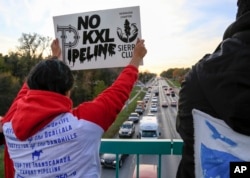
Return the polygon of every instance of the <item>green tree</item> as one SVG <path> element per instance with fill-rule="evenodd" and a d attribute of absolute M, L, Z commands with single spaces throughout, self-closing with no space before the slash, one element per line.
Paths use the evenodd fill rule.
<path fill-rule="evenodd" d="M 94 88 L 94 97 L 95 97 L 99 94 L 108 87 L 106 86 L 104 81 L 100 80 L 98 80 L 95 85 Z"/>
<path fill-rule="evenodd" d="M 162 72 L 160 75 L 161 77 L 168 78 L 173 78 L 173 72 L 175 69 L 176 68 L 171 68 L 167 70 Z"/>
<path fill-rule="evenodd" d="M 0 89 L 0 115 L 4 115 L 7 111 L 16 95 L 19 90 L 21 86 L 17 78 L 13 77 L 9 72 L 7 73 L 0 73 L 0 84 L 1 82 Z"/>
<path fill-rule="evenodd" d="M 144 71 L 146 72 L 140 72 L 139 75 L 138 79 L 145 84 L 150 80 L 153 78 L 155 78 L 157 75 L 155 73 L 151 73 L 148 71 Z"/>
<path fill-rule="evenodd" d="M 21 45 L 16 48 L 18 48 L 18 52 L 21 56 L 25 56 L 32 59 L 35 58 L 42 58 L 44 54 L 45 51 L 49 49 L 52 38 L 50 37 L 44 37 L 36 33 L 31 34 L 30 32 L 29 34 L 23 33 L 21 37 L 18 40 L 20 44 Z M 48 53 L 47 57 L 49 55 Z"/>

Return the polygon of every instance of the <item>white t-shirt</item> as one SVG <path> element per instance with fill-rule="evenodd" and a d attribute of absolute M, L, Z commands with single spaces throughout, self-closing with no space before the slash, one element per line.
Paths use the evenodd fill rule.
<path fill-rule="evenodd" d="M 8 148 L 8 150 L 14 163 L 15 171 L 15 178 L 71 178 L 100 178 L 100 174 L 101 170 L 100 165 L 99 151 L 101 138 L 104 131 L 101 127 L 93 123 L 83 119 L 79 119 L 70 113 L 66 113 L 58 116 L 50 123 L 40 131 L 33 136 L 22 142 L 18 140 L 13 131 L 11 123 L 5 123 L 3 127 Z"/>

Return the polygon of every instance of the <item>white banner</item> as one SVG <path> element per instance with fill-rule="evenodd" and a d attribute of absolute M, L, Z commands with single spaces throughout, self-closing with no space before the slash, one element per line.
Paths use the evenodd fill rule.
<path fill-rule="evenodd" d="M 193 109 L 194 126 L 195 152 L 195 177 L 200 178 L 229 178 L 230 168 L 230 162 L 239 162 L 250 161 L 250 137 L 236 132 L 231 129 L 223 120 L 217 119 L 207 114 L 200 111 Z"/>
<path fill-rule="evenodd" d="M 69 65 L 72 70 L 105 68 L 123 67 L 128 64 L 132 56 L 132 54 L 137 38 L 141 38 L 141 33 L 140 10 L 138 5 L 134 7 L 130 7 L 88 12 L 53 17 L 55 34 L 55 37 L 59 39 L 62 50 L 62 58 L 65 63 Z"/>

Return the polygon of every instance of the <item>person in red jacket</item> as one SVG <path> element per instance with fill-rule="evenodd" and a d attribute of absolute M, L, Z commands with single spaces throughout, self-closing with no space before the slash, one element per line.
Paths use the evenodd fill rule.
<path fill-rule="evenodd" d="M 147 51 L 144 44 L 144 40 L 138 39 L 134 49 L 132 58 L 130 62 L 123 70 L 114 83 L 100 94 L 92 101 L 84 102 L 72 109 L 72 101 L 70 98 L 70 91 L 74 83 L 73 76 L 69 67 L 63 62 L 58 59 L 61 54 L 58 39 L 53 41 L 51 46 L 54 57 L 48 60 L 44 60 L 38 63 L 30 72 L 25 83 L 22 87 L 10 108 L 1 121 L 6 144 L 5 155 L 5 178 L 22 177 L 39 177 L 43 178 L 60 177 L 99 178 L 101 170 L 100 165 L 99 151 L 102 135 L 112 124 L 128 99 L 131 91 L 138 77 L 138 68 Z"/>

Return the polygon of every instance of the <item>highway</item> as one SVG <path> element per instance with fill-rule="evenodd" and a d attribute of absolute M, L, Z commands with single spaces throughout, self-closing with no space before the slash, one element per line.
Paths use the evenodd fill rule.
<path fill-rule="evenodd" d="M 160 138 L 173 139 L 180 139 L 179 135 L 176 131 L 175 127 L 177 111 L 177 106 L 170 106 L 171 101 L 178 101 L 178 95 L 175 95 L 174 97 L 166 95 L 166 91 L 163 86 L 170 88 L 165 80 L 157 80 L 150 84 L 152 87 L 150 95 L 151 97 L 155 94 L 152 92 L 156 89 L 160 90 L 159 91 L 158 100 L 158 111 L 153 114 L 157 115 L 160 126 L 161 135 Z M 180 161 L 181 156 L 169 155 L 162 156 L 161 173 L 161 178 L 175 178 L 176 173 L 178 165 Z M 119 178 L 132 178 L 136 163 L 136 155 L 130 155 L 125 161 L 122 166 L 119 170 Z M 141 164 L 151 164 L 158 165 L 158 157 L 155 155 L 140 155 L 139 160 Z M 111 168 L 102 168 L 102 174 L 101 178 L 115 178 L 115 169 Z M 147 104 L 146 109 L 143 115 L 146 115 L 151 112 L 149 110 L 151 100 L 150 98 Z M 161 107 L 162 101 L 166 100 L 169 104 L 169 106 L 165 108 Z M 137 139 L 138 131 L 138 124 L 136 124 L 136 131 L 132 139 Z M 175 92 L 177 90 L 173 88 Z"/>

